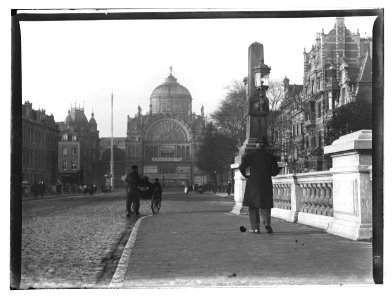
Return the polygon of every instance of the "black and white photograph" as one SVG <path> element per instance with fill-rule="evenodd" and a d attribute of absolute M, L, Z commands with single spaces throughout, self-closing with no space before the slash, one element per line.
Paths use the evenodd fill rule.
<path fill-rule="evenodd" d="M 11 10 L 11 118 L 10 253 L 10 290 L 117 289 L 274 288 L 303 286 L 372 287 L 384 284 L 384 149 L 384 9 L 380 7 L 325 9 L 272 9 L 98 8 L 15 8 Z"/>

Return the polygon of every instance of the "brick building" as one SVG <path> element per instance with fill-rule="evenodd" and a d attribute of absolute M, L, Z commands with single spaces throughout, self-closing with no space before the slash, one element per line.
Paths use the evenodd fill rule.
<path fill-rule="evenodd" d="M 316 35 L 316 39 L 309 52 L 304 51 L 304 71 L 302 91 L 293 93 L 293 86 L 289 85 L 289 80 L 285 79 L 284 85 L 287 86 L 285 100 L 282 104 L 281 124 L 283 133 L 280 141 L 283 145 L 281 155 L 286 156 L 286 160 L 299 170 L 320 170 L 327 169 L 331 166 L 328 157 L 323 155 L 324 141 L 324 136 L 326 129 L 326 123 L 332 116 L 333 110 L 342 105 L 355 101 L 372 102 L 372 38 L 361 38 L 359 32 L 353 33 L 345 27 L 344 18 L 336 18 L 335 27 L 326 34 L 324 30 Z"/>
<path fill-rule="evenodd" d="M 93 184 L 100 185 L 104 180 L 102 175 L 99 160 L 99 132 L 97 129 L 97 124 L 93 112 L 88 122 L 83 109 L 75 107 L 71 107 L 64 122 L 58 122 L 60 130 L 59 134 L 60 138 L 58 145 L 58 171 L 60 180 L 64 184 L 79 184 L 83 185 Z"/>
<path fill-rule="evenodd" d="M 31 103 L 27 100 L 22 106 L 22 175 L 23 181 L 32 184 L 35 182 L 44 181 L 48 184 L 53 184 L 56 182 L 57 174 L 58 140 L 59 129 L 55 122 L 53 115 L 48 116 L 43 109 L 34 110 Z"/>

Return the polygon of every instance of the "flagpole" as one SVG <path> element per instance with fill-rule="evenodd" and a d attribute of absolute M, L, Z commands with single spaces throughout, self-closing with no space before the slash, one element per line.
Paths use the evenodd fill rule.
<path fill-rule="evenodd" d="M 114 162 L 113 143 L 113 93 L 112 91 L 111 98 L 111 148 L 110 167 L 110 173 L 111 177 L 110 181 L 111 183 L 112 191 L 114 191 Z"/>

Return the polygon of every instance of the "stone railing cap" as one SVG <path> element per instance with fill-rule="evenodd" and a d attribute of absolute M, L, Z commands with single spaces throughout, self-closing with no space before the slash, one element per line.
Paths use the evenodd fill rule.
<path fill-rule="evenodd" d="M 240 164 L 241 163 L 235 163 L 230 165 L 231 169 L 235 169 L 239 168 Z"/>
<path fill-rule="evenodd" d="M 372 149 L 372 130 L 361 130 L 342 136 L 331 144 L 333 145 L 325 146 L 324 149 L 324 154 L 329 154 L 353 150 L 357 150 Z"/>

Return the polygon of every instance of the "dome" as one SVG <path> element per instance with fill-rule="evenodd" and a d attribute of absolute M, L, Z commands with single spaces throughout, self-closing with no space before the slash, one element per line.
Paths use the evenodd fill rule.
<path fill-rule="evenodd" d="M 65 123 L 73 123 L 73 119 L 69 110 L 68 109 L 68 114 L 65 120 Z"/>
<path fill-rule="evenodd" d="M 165 82 L 154 89 L 150 97 L 151 109 L 153 114 L 162 113 L 170 113 L 190 115 L 191 113 L 191 107 L 192 97 L 190 93 L 187 88 L 183 86 L 178 83 L 176 78 L 171 73 L 165 80 Z"/>
<path fill-rule="evenodd" d="M 95 125 L 96 126 L 97 125 L 96 121 L 94 117 L 94 113 L 92 113 L 91 118 L 89 121 L 89 125 L 92 126 L 90 125 Z"/>

